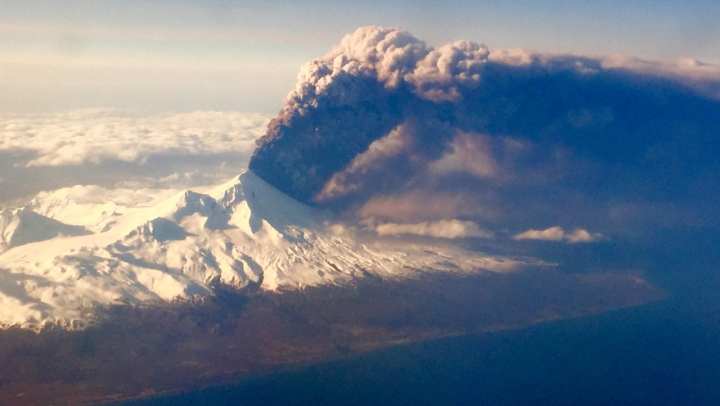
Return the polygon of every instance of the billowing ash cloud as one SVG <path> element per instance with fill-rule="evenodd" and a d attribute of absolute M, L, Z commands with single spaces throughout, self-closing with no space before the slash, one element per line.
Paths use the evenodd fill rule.
<path fill-rule="evenodd" d="M 304 65 L 280 115 L 271 121 L 250 162 L 250 168 L 273 185 L 300 200 L 359 216 L 412 224 L 425 221 L 452 220 L 501 223 L 518 231 L 550 222 L 571 229 L 580 224 L 598 229 L 626 228 L 658 218 L 656 208 L 665 206 L 663 224 L 684 224 L 690 211 L 705 210 L 702 222 L 718 221 L 717 209 L 707 203 L 716 193 L 720 140 L 720 68 L 696 63 L 660 64 L 619 57 L 591 58 L 568 55 L 547 55 L 521 50 L 489 50 L 481 44 L 461 40 L 434 49 L 399 28 L 364 27 L 347 36 L 328 55 Z M 634 207 L 632 216 L 624 207 Z"/>

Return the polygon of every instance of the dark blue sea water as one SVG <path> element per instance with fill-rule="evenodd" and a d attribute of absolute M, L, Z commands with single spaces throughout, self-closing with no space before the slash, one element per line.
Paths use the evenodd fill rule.
<path fill-rule="evenodd" d="M 590 317 L 538 325 L 520 330 L 439 340 L 393 348 L 345 360 L 330 362 L 253 379 L 234 385 L 219 387 L 171 397 L 127 403 L 134 406 L 208 405 L 547 405 L 720 405 L 720 327 L 704 319 L 702 312 L 673 300 L 667 301 Z"/>

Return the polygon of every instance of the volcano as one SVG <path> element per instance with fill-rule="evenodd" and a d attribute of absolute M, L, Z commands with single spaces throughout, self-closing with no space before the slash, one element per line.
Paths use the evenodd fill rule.
<path fill-rule="evenodd" d="M 0 324 L 35 328 L 51 323 L 67 328 L 83 327 L 92 319 L 92 307 L 120 303 L 139 303 L 156 300 L 169 301 L 213 294 L 217 286 L 228 286 L 240 291 L 292 289 L 324 285 L 350 285 L 365 278 L 396 279 L 413 278 L 425 272 L 459 273 L 512 272 L 526 267 L 544 265 L 541 261 L 529 258 L 486 255 L 461 249 L 443 243 L 411 242 L 368 237 L 356 232 L 338 232 L 342 227 L 332 214 L 303 204 L 282 193 L 251 172 L 247 171 L 226 183 L 197 191 L 186 190 L 151 206 L 122 207 L 112 203 L 84 204 L 50 194 L 21 208 L 2 212 L 3 251 L 0 255 L 0 268 L 3 282 L 0 286 Z"/>

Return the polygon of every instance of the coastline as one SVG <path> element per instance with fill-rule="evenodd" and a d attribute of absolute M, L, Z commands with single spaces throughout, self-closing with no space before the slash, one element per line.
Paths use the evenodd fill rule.
<path fill-rule="evenodd" d="M 532 274 L 482 275 L 459 278 L 433 274 L 421 280 L 373 282 L 353 287 L 327 287 L 277 293 L 262 293 L 242 298 L 221 296 L 197 305 L 184 304 L 142 308 L 125 306 L 109 309 L 105 320 L 85 331 L 40 334 L 28 339 L 5 340 L 0 396 L 6 404 L 21 405 L 42 404 L 73 405 L 109 403 L 171 395 L 287 370 L 305 367 L 443 338 L 454 339 L 472 334 L 506 331 L 550 321 L 599 313 L 658 300 L 666 296 L 660 289 L 624 274 L 568 275 L 552 272 L 539 272 Z"/>
<path fill-rule="evenodd" d="M 201 399 L 205 393 L 231 392 L 240 388 L 276 380 L 288 380 L 307 375 L 312 369 L 352 369 L 373 362 L 373 358 L 386 357 L 393 357 L 392 353 L 416 353 L 429 348 L 452 346 L 456 341 L 499 341 L 519 335 L 533 335 L 539 331 L 551 329 L 585 328 L 589 325 L 603 324 L 613 320 L 627 318 L 647 319 L 647 314 L 656 314 L 665 312 L 668 307 L 673 307 L 674 298 L 667 297 L 638 305 L 631 305 L 602 312 L 557 319 L 540 321 L 527 325 L 502 327 L 474 332 L 459 333 L 400 343 L 390 343 L 359 353 L 294 365 L 289 365 L 273 371 L 240 376 L 200 387 L 150 394 L 136 398 L 102 403 L 107 406 L 146 406 L 169 405 L 179 399 L 182 403 Z"/>

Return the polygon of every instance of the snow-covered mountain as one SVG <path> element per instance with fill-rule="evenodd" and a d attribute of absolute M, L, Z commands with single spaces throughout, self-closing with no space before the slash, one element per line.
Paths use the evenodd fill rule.
<path fill-rule="evenodd" d="M 21 208 L 19 209 L 8 209 L 0 211 L 0 253 L 11 248 L 29 243 L 51 239 L 60 236 L 75 236 L 90 233 L 84 227 L 69 225 L 45 216 L 39 214 L 27 208 Z"/>
<path fill-rule="evenodd" d="M 113 203 L 81 203 L 52 193 L 32 201 L 25 208 L 0 211 L 0 324 L 5 325 L 37 326 L 50 321 L 72 329 L 88 321 L 92 305 L 121 301 L 135 303 L 142 301 L 211 294 L 214 286 L 220 283 L 242 288 L 275 290 L 280 287 L 295 288 L 323 284 L 346 284 L 371 275 L 387 278 L 412 277 L 423 271 L 464 272 L 488 271 L 501 272 L 514 270 L 530 264 L 525 260 L 480 255 L 448 246 L 430 246 L 417 243 L 362 242 L 351 235 L 337 233 L 329 214 L 304 205 L 283 194 L 249 171 L 222 185 L 200 192 L 186 190 L 151 206 L 123 206 Z"/>

